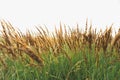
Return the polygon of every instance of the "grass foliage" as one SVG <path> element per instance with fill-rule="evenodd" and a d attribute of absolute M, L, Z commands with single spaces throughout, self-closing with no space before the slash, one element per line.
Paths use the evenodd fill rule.
<path fill-rule="evenodd" d="M 55 29 L 55 33 L 50 33 L 48 29 L 45 27 L 46 28 L 40 27 L 36 27 L 38 33 L 34 33 L 34 34 L 29 31 L 24 34 L 19 30 L 17 31 L 10 23 L 3 20 L 1 23 L 2 28 L 1 33 L 2 33 L 0 37 L 0 80 L 119 80 L 120 78 L 119 73 L 120 75 L 120 39 L 120 31 L 116 32 L 115 36 L 112 36 L 112 25 L 104 31 L 96 32 L 96 29 L 93 29 L 91 25 L 89 26 L 87 20 L 86 23 L 85 30 L 83 31 L 80 30 L 78 25 L 73 30 L 72 28 L 60 25 L 59 29 Z"/>

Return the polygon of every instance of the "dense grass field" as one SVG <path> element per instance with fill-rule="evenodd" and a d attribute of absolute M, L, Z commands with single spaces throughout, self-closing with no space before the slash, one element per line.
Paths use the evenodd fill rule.
<path fill-rule="evenodd" d="M 1 21 L 2 31 L 1 29 L 0 42 L 0 80 L 120 80 L 120 33 L 119 31 L 115 33 L 115 36 L 112 36 L 112 26 L 110 26 L 104 31 L 96 32 L 96 29 L 93 29 L 92 26 L 87 24 L 87 21 L 86 23 L 85 30 L 81 30 L 78 25 L 74 28 L 73 29 L 64 25 L 65 26 L 60 25 L 59 29 L 55 28 L 55 32 L 53 33 L 49 32 L 49 30 L 45 27 L 36 27 L 37 33 L 32 33 L 29 31 L 24 34 L 19 30 L 16 30 L 9 22 Z"/>

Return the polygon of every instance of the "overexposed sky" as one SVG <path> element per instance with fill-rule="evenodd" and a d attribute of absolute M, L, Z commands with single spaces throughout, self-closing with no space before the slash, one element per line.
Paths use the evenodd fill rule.
<path fill-rule="evenodd" d="M 97 27 L 99 30 L 98 26 L 99 27 L 103 29 L 108 25 L 109 26 L 113 23 L 114 28 L 117 29 L 120 27 L 120 0 L 0 0 L 0 20 L 3 19 L 4 19 L 10 22 L 16 27 L 25 32 L 25 29 L 28 28 L 31 30 L 35 30 L 35 26 L 45 25 L 47 26 L 49 30 L 54 30 L 52 29 L 56 26 L 54 25 L 59 26 L 60 22 L 63 24 L 69 25 L 70 26 L 74 26 L 78 23 L 81 28 L 83 28 L 85 24 L 87 17 L 89 22 L 92 21 L 93 26 Z"/>

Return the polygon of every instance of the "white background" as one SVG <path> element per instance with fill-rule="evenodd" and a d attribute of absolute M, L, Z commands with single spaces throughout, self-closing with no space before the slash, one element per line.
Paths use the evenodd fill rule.
<path fill-rule="evenodd" d="M 120 26 L 120 0 L 0 0 L 0 20 L 3 19 L 12 23 L 13 25 L 14 26 L 25 32 L 26 28 L 30 30 L 35 30 L 35 26 L 41 26 L 46 25 L 49 30 L 53 31 L 53 29 L 56 25 L 58 27 L 60 23 L 65 24 L 70 26 L 74 26 L 78 23 L 81 28 L 84 28 L 87 17 L 89 22 L 92 22 L 93 26 L 94 27 L 105 29 L 106 26 L 110 26 L 112 24 L 115 29 L 118 29 Z"/>

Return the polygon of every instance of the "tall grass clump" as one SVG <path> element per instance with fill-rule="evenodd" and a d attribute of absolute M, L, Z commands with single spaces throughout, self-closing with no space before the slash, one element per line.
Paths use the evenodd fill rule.
<path fill-rule="evenodd" d="M 88 24 L 87 20 L 86 23 L 85 30 L 81 30 L 78 24 L 75 28 L 71 28 L 65 25 L 60 24 L 59 30 L 55 28 L 55 32 L 53 33 L 49 32 L 49 30 L 45 27 L 36 27 L 37 33 L 32 33 L 28 30 L 24 35 L 21 31 L 14 28 L 11 23 L 10 23 L 3 20 L 1 22 L 2 31 L 1 29 L 0 42 L 0 80 L 53 80 L 119 80 L 120 78 L 119 73 L 120 75 L 120 67 L 119 69 L 120 63 L 120 31 L 118 31 L 113 37 L 112 32 L 112 25 L 104 31 L 96 32 L 96 29 L 91 28 L 94 26 Z"/>

